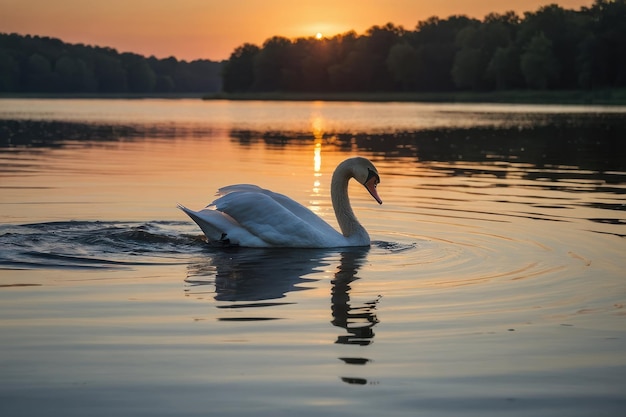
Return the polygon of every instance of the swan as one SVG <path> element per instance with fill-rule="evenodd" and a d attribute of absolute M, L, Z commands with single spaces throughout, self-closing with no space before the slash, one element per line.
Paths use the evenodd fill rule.
<path fill-rule="evenodd" d="M 331 179 L 331 200 L 341 233 L 307 208 L 287 196 L 264 189 L 255 185 L 245 184 L 230 185 L 219 189 L 217 194 L 218 198 L 202 210 L 194 211 L 180 204 L 177 207 L 187 214 L 202 230 L 210 244 L 224 246 L 314 248 L 329 248 L 363 246 L 370 246 L 369 234 L 356 218 L 351 207 L 348 195 L 348 182 L 353 177 L 365 187 L 378 203 L 382 204 L 376 188 L 380 180 L 378 171 L 368 159 L 361 157 L 354 157 L 345 160 L 336 167 Z"/>

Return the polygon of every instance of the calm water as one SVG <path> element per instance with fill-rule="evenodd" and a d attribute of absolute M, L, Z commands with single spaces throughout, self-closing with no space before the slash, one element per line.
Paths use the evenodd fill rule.
<path fill-rule="evenodd" d="M 626 411 L 626 107 L 600 107 L 327 103 L 205 102 L 189 100 L 0 100 L 0 412 L 3 416 L 42 415 L 230 415 L 619 416 Z M 197 210 L 211 201 L 216 188 L 233 183 L 253 183 L 290 195 L 336 226 L 329 198 L 330 175 L 341 159 L 358 154 L 372 159 L 381 174 L 380 194 L 385 204 L 379 207 L 359 185 L 350 186 L 353 208 L 375 242 L 368 250 L 216 250 L 205 245 L 200 231 L 175 205 L 179 202 Z"/>

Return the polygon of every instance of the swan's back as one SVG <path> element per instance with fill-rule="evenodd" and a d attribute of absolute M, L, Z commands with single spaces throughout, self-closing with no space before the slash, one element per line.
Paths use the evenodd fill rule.
<path fill-rule="evenodd" d="M 204 209 L 197 212 L 182 206 L 179 207 L 193 219 L 201 228 L 209 240 L 221 242 L 225 244 L 252 247 L 302 247 L 317 248 L 349 246 L 345 238 L 327 223 L 307 208 L 286 196 L 248 184 L 239 184 L 221 188 L 218 192 L 219 197 Z"/>

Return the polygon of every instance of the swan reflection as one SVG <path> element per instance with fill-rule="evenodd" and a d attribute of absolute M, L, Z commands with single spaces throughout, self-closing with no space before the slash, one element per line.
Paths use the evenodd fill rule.
<path fill-rule="evenodd" d="M 195 295 L 212 294 L 217 301 L 229 301 L 237 304 L 217 306 L 226 309 L 231 308 L 264 307 L 290 304 L 270 301 L 284 298 L 290 292 L 311 289 L 306 284 L 318 280 L 307 276 L 322 272 L 338 261 L 337 269 L 331 282 L 331 303 L 332 325 L 344 329 L 346 333 L 338 336 L 334 343 L 356 345 L 369 345 L 374 337 L 373 327 L 379 322 L 376 316 L 376 307 L 378 299 L 355 305 L 350 299 L 351 283 L 358 279 L 356 274 L 365 261 L 369 248 L 352 248 L 342 251 L 325 249 L 321 250 L 245 249 L 233 249 L 215 251 L 211 256 L 189 266 L 186 281 L 189 285 L 186 293 Z M 366 363 L 360 358 L 341 358 L 347 363 Z M 265 317 L 258 320 L 269 319 Z"/>
<path fill-rule="evenodd" d="M 357 273 L 360 267 L 365 263 L 369 248 L 352 248 L 343 251 L 331 250 L 313 250 L 247 249 L 232 249 L 217 251 L 208 258 L 189 266 L 186 282 L 190 285 L 186 290 L 188 294 L 211 294 L 218 301 L 227 301 L 233 304 L 219 304 L 218 309 L 236 309 L 240 311 L 258 307 L 270 311 L 264 307 L 274 307 L 293 303 L 272 301 L 283 298 L 290 292 L 312 289 L 306 284 L 318 280 L 308 276 L 330 269 L 328 267 L 338 263 L 332 280 L 330 293 L 332 325 L 342 329 L 342 334 L 338 335 L 334 343 L 338 344 L 366 346 L 373 342 L 374 335 L 373 328 L 378 322 L 376 309 L 379 297 L 372 301 L 356 303 L 350 299 L 351 284 L 358 279 Z M 278 317 L 264 316 L 218 318 L 219 321 L 261 321 L 274 320 Z M 362 357 L 338 357 L 347 366 L 367 365 L 372 360 Z M 368 383 L 366 379 L 349 376 L 339 376 L 344 383 L 360 385 Z M 214 288 L 202 289 L 207 286 Z"/>
<path fill-rule="evenodd" d="M 216 251 L 202 261 L 189 265 L 186 282 L 192 286 L 187 291 L 194 294 L 204 292 L 213 294 L 213 290 L 202 291 L 202 287 L 207 285 L 214 286 L 214 298 L 218 301 L 232 301 L 237 302 L 270 300 L 284 298 L 287 293 L 308 289 L 306 283 L 316 281 L 305 276 L 321 271 L 330 264 L 328 256 L 332 253 L 326 250 L 297 250 L 235 248 Z"/>
<path fill-rule="evenodd" d="M 355 280 L 359 279 L 356 275 L 359 267 L 363 264 L 365 257 L 365 253 L 361 252 L 342 252 L 341 257 L 340 264 L 334 278 L 331 282 L 333 285 L 331 291 L 331 306 L 333 318 L 332 323 L 334 326 L 344 328 L 348 334 L 339 336 L 336 343 L 345 344 L 368 345 L 371 343 L 374 336 L 373 328 L 378 322 L 375 312 L 378 299 L 356 306 L 352 306 L 350 302 L 350 284 Z M 354 358 L 341 358 L 347 363 L 354 363 Z"/>

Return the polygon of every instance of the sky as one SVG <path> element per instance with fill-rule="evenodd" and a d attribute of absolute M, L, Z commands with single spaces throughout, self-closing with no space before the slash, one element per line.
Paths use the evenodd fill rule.
<path fill-rule="evenodd" d="M 216 61 L 227 59 L 235 48 L 245 43 L 251 43 L 261 46 L 266 39 L 276 35 L 290 38 L 315 36 L 318 32 L 328 37 L 353 30 L 360 34 L 375 25 L 383 25 L 389 22 L 413 31 L 418 23 L 434 15 L 444 19 L 451 15 L 464 15 L 481 19 L 490 12 L 502 13 L 511 10 L 522 16 L 525 11 L 535 11 L 546 4 L 557 4 L 566 9 L 576 9 L 593 4 L 593 0 L 348 0 L 310 0 L 306 1 L 282 0 L 0 0 L 0 32 L 55 37 L 67 42 L 115 48 L 120 52 L 130 52 L 161 58 L 173 56 L 183 60 L 208 59 Z"/>

